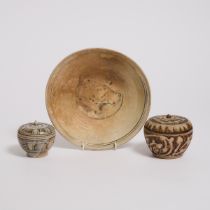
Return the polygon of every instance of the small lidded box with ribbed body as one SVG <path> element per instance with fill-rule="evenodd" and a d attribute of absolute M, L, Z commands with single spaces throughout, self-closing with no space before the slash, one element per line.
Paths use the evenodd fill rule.
<path fill-rule="evenodd" d="M 54 127 L 48 124 L 35 121 L 35 122 L 22 125 L 18 130 L 18 139 L 21 146 L 27 153 L 28 158 L 29 157 L 42 157 L 47 155 L 49 150 L 52 146 L 54 142 L 55 136 L 55 131 Z"/>

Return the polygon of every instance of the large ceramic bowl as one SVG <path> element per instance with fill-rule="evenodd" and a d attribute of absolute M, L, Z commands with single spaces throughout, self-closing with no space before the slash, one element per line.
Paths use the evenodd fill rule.
<path fill-rule="evenodd" d="M 106 149 L 115 148 L 127 142 L 141 129 L 147 119 L 150 107 L 150 91 L 148 82 L 144 74 L 138 65 L 133 61 L 124 55 L 115 51 L 104 49 L 85 49 L 69 56 L 59 63 L 51 75 L 48 82 L 46 90 L 46 105 L 50 119 L 57 130 L 62 135 L 69 141 L 76 145 L 83 147 L 85 149 Z"/>

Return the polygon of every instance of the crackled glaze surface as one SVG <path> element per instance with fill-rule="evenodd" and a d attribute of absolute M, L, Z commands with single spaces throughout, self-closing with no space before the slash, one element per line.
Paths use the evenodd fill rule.
<path fill-rule="evenodd" d="M 191 122 L 187 119 L 183 117 L 174 115 L 163 115 L 159 116 L 156 116 L 152 118 L 149 119 L 146 123 L 144 127 L 144 133 L 146 141 L 150 149 L 155 157 L 166 159 L 171 159 L 179 157 L 185 152 L 188 147 L 190 143 L 192 138 L 193 128 Z"/>
<path fill-rule="evenodd" d="M 69 141 L 76 145 L 81 146 L 85 149 L 110 149 L 127 142 L 141 129 L 148 115 L 150 107 L 150 90 L 146 78 L 140 68 L 131 60 L 125 56 L 115 51 L 103 49 L 88 49 L 74 53 L 63 60 L 56 68 L 49 79 L 46 90 L 46 104 L 49 116 L 56 129 Z"/>

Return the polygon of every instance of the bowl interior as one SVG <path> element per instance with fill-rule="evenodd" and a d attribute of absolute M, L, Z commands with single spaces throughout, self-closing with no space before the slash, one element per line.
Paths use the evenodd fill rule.
<path fill-rule="evenodd" d="M 104 149 L 113 147 L 115 141 L 119 144 L 127 142 L 133 135 L 135 135 L 142 126 L 148 115 L 150 103 L 150 96 L 149 87 L 146 79 L 140 68 L 132 61 L 124 55 L 110 50 L 100 49 L 88 49 L 73 54 L 64 59 L 56 68 L 49 79 L 46 92 L 46 97 L 47 109 L 52 122 L 58 131 L 68 140 L 77 145 L 85 145 L 86 148 L 97 149 Z"/>

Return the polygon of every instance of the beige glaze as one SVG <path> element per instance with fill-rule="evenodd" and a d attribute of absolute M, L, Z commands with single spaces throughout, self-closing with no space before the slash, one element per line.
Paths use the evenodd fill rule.
<path fill-rule="evenodd" d="M 131 60 L 125 56 L 115 51 L 104 49 L 88 49 L 74 53 L 63 60 L 56 68 L 49 79 L 46 91 L 46 104 L 48 112 L 52 122 L 58 131 L 68 140 L 74 144 L 81 146 L 88 149 L 109 149 L 115 147 L 124 143 L 131 139 L 141 128 L 145 122 L 149 113 L 150 103 L 150 92 L 148 83 L 141 69 Z"/>

